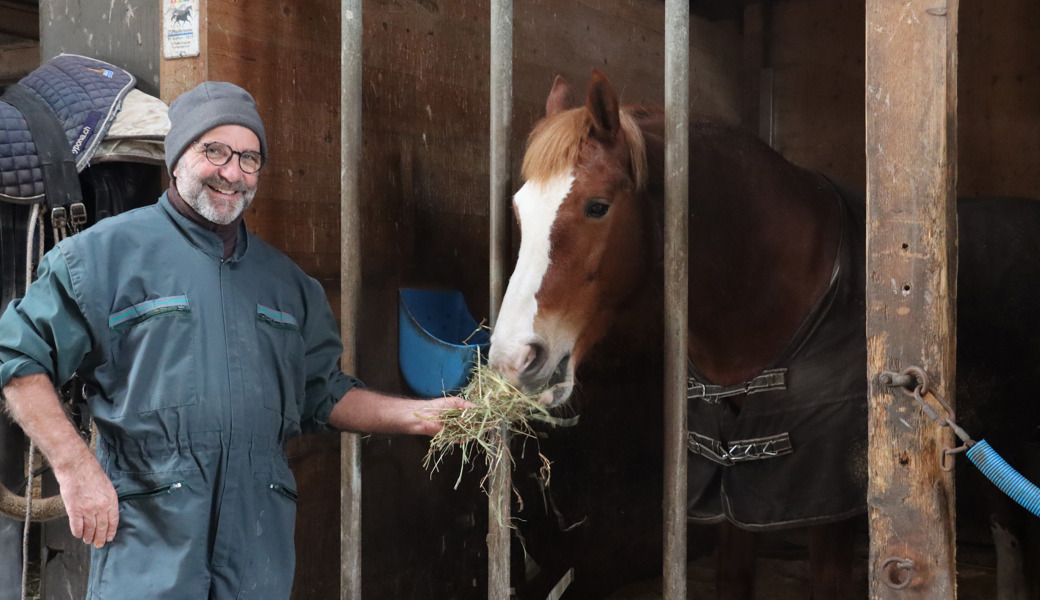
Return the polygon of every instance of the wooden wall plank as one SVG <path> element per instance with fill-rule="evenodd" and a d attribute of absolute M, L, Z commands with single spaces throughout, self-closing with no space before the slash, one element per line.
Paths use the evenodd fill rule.
<path fill-rule="evenodd" d="M 959 152 L 958 191 L 961 196 L 1020 196 L 1040 198 L 1040 169 L 1035 168 L 1035 157 L 1040 155 L 1040 55 L 1040 46 L 1034 42 L 1040 30 L 1040 2 L 1018 0 L 997 5 L 981 0 L 961 0 L 960 52 L 958 148 Z"/>
<path fill-rule="evenodd" d="M 257 198 L 244 217 L 248 228 L 283 251 L 336 294 L 339 288 L 339 125 L 338 120 L 339 4 L 333 0 L 299 3 L 270 1 L 241 3 L 230 0 L 200 0 L 200 56 L 160 61 L 161 97 L 168 102 L 205 80 L 229 81 L 245 87 L 256 99 L 265 127 L 270 157 L 261 176 Z M 294 439 L 287 449 L 301 498 L 296 527 L 297 571 L 293 589 L 294 598 L 335 598 L 339 591 L 339 436 L 319 436 Z"/>
<path fill-rule="evenodd" d="M 1034 158 L 1040 151 L 1040 53 L 1040 46 L 1029 42 L 1040 33 L 1040 4 L 1029 0 L 1009 0 L 998 6 L 984 0 L 961 0 L 958 77 L 958 196 L 1019 196 L 1040 198 L 1040 170 L 1034 168 Z M 856 0 L 787 0 L 775 4 L 770 50 L 774 76 L 776 147 L 797 164 L 824 171 L 862 190 L 866 185 L 863 120 L 865 116 L 863 89 L 865 41 L 863 3 Z"/>
<path fill-rule="evenodd" d="M 773 103 L 774 147 L 795 163 L 825 172 L 862 190 L 866 184 L 864 145 L 864 53 L 865 43 L 863 2 L 859 0 L 791 0 L 774 4 L 768 52 L 773 76 Z"/>

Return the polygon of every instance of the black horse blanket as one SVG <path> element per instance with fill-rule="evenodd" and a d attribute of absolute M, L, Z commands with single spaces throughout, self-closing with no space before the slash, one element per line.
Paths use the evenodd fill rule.
<path fill-rule="evenodd" d="M 689 448 L 688 481 L 688 517 L 691 522 L 712 523 L 727 519 L 746 529 L 765 530 L 842 520 L 866 510 L 867 395 L 864 293 L 863 289 L 864 205 L 860 196 L 834 186 L 842 214 L 842 235 L 830 286 L 783 354 L 763 375 L 750 382 L 752 390 L 738 415 L 726 399 L 710 395 L 722 391 L 706 385 L 703 377 L 691 364 L 690 387 L 694 391 L 688 405 Z"/>

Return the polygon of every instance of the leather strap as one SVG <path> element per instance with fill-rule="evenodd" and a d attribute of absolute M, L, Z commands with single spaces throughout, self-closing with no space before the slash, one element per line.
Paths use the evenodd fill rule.
<path fill-rule="evenodd" d="M 47 104 L 28 88 L 16 83 L 9 86 L 0 99 L 18 109 L 26 120 L 34 143 L 44 176 L 45 196 L 53 218 L 56 210 L 64 211 L 65 207 L 82 204 L 82 197 L 75 160 L 68 141 L 57 116 Z"/>

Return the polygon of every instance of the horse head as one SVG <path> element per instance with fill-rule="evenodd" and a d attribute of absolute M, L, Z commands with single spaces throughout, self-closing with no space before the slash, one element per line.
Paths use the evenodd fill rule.
<path fill-rule="evenodd" d="M 564 403 L 572 393 L 577 365 L 615 320 L 618 313 L 643 285 L 655 250 L 648 234 L 651 218 L 643 206 L 647 179 L 647 153 L 643 136 L 633 116 L 620 107 L 614 87 L 600 71 L 593 71 L 585 105 L 572 108 L 569 84 L 557 76 L 546 104 L 546 115 L 530 134 L 522 172 L 525 182 L 512 201 L 522 235 L 519 253 L 491 338 L 489 364 L 525 393 L 547 388 L 540 400 L 550 407 Z"/>

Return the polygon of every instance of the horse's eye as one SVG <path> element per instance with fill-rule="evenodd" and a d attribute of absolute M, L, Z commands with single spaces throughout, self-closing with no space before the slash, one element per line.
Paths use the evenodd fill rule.
<path fill-rule="evenodd" d="M 585 216 L 594 219 L 599 219 L 604 217 L 609 212 L 610 204 L 601 201 L 597 199 L 593 199 L 588 202 L 585 207 Z"/>

